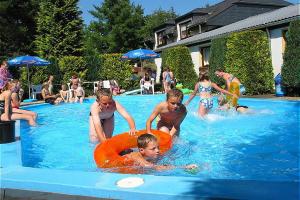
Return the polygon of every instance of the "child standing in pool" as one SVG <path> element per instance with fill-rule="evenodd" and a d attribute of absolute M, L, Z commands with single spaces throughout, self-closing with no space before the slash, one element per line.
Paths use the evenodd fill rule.
<path fill-rule="evenodd" d="M 167 97 L 166 101 L 164 101 L 158 104 L 154 109 L 152 113 L 148 119 L 146 123 L 146 129 L 148 133 L 151 133 L 151 125 L 154 119 L 158 116 L 160 118 L 157 124 L 157 129 L 168 133 L 173 137 L 179 135 L 180 127 L 180 125 L 186 116 L 187 112 L 186 107 L 182 104 L 183 96 L 183 92 L 177 89 L 172 89 L 167 92 Z"/>
<path fill-rule="evenodd" d="M 154 135 L 148 133 L 140 135 L 137 139 L 138 152 L 134 152 L 124 155 L 128 160 L 132 160 L 136 166 L 146 167 L 149 168 L 153 168 L 157 170 L 166 170 L 176 168 L 176 166 L 168 165 L 159 165 L 155 164 L 156 161 L 159 155 L 159 147 L 157 139 Z M 195 169 L 199 167 L 195 164 L 190 164 L 190 165 L 178 167 L 180 168 L 191 169 Z"/>
<path fill-rule="evenodd" d="M 208 67 L 207 65 L 204 67 L 200 68 L 199 77 L 198 81 L 195 85 L 194 91 L 193 92 L 185 103 L 186 107 L 189 104 L 192 99 L 196 96 L 197 92 L 199 92 L 200 98 L 199 107 L 198 112 L 199 116 L 204 117 L 209 111 L 213 106 L 213 100 L 211 92 L 212 92 L 212 88 L 213 88 L 221 92 L 235 97 L 238 98 L 237 95 L 231 93 L 221 88 L 216 84 L 210 81 L 208 73 Z"/>
<path fill-rule="evenodd" d="M 114 128 L 114 112 L 117 111 L 123 116 L 128 123 L 130 128 L 129 133 L 134 135 L 136 131 L 135 124 L 133 119 L 122 106 L 121 104 L 114 100 L 113 101 L 112 95 L 110 89 L 101 89 L 96 92 L 96 101 L 91 105 L 89 121 L 90 125 L 90 141 L 94 143 L 99 142 L 103 142 L 107 139 L 112 137 L 113 132 Z"/>

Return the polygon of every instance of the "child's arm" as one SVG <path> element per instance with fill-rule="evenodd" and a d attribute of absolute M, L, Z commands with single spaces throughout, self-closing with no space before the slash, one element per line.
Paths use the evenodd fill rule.
<path fill-rule="evenodd" d="M 106 137 L 104 131 L 102 127 L 100 118 L 99 117 L 99 111 L 97 107 L 97 105 L 92 105 L 91 111 L 91 115 L 92 121 L 94 125 L 95 130 L 99 140 L 101 143 L 105 141 L 106 139 Z"/>
<path fill-rule="evenodd" d="M 116 106 L 116 108 L 119 113 L 125 118 L 128 123 L 130 128 L 129 133 L 130 135 L 134 135 L 136 132 L 135 124 L 134 120 L 121 104 L 120 104 L 116 101 L 115 100 Z"/>
<path fill-rule="evenodd" d="M 198 84 L 200 83 L 196 83 L 194 89 L 193 93 L 191 95 L 190 93 L 189 99 L 183 104 L 186 106 L 189 104 L 192 99 L 196 96 L 198 89 Z"/>
<path fill-rule="evenodd" d="M 151 125 L 154 119 L 159 115 L 161 108 L 161 103 L 157 105 L 154 109 L 150 116 L 147 120 L 146 125 L 146 129 L 147 133 L 151 133 Z"/>
<path fill-rule="evenodd" d="M 60 96 L 64 102 L 66 102 L 66 98 L 65 100 L 63 93 L 63 90 L 60 90 Z"/>
<path fill-rule="evenodd" d="M 217 84 L 213 83 L 211 84 L 213 88 L 221 92 L 232 96 L 236 98 L 239 98 L 237 95 L 229 92 L 228 91 L 221 88 L 217 85 Z"/>

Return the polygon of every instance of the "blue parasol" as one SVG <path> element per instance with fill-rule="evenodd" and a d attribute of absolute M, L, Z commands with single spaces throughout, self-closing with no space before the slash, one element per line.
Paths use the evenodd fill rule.
<path fill-rule="evenodd" d="M 19 67 L 26 66 L 27 70 L 28 78 L 29 97 L 30 99 L 30 88 L 29 71 L 29 67 L 36 66 L 46 66 L 52 63 L 39 57 L 35 56 L 31 56 L 25 55 L 27 56 L 20 56 L 12 59 L 8 61 L 9 66 L 14 66 Z"/>
<path fill-rule="evenodd" d="M 141 63 L 141 67 L 143 67 L 142 64 L 142 60 L 150 59 L 154 58 L 158 58 L 161 56 L 155 52 L 151 50 L 145 49 L 140 49 L 142 48 L 134 50 L 127 52 L 127 53 L 122 55 L 121 59 L 129 59 L 127 60 L 134 59 L 139 59 Z"/>
<path fill-rule="evenodd" d="M 130 51 L 123 55 L 122 54 L 122 59 L 138 59 L 142 60 L 154 58 L 158 58 L 159 56 L 160 55 L 155 52 L 151 50 L 145 49 L 138 49 Z"/>

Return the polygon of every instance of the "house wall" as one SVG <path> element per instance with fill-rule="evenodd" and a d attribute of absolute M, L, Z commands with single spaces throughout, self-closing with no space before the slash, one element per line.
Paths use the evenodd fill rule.
<path fill-rule="evenodd" d="M 282 29 L 280 28 L 277 29 L 269 30 L 270 41 L 271 51 L 272 66 L 273 66 L 274 77 L 279 73 L 281 73 L 281 69 L 283 62 L 283 48 L 282 43 L 283 45 L 282 39 L 283 41 L 282 33 Z"/>
<path fill-rule="evenodd" d="M 160 81 L 160 76 L 162 72 L 161 70 L 162 68 L 161 69 L 162 63 L 162 58 L 155 58 L 154 61 L 157 67 L 156 76 L 156 81 L 154 82 L 159 83 Z"/>
<path fill-rule="evenodd" d="M 194 67 L 195 72 L 198 74 L 199 74 L 199 68 L 201 65 L 201 54 L 199 50 L 200 50 L 200 48 L 198 44 L 197 46 L 195 46 L 189 47 L 189 49 L 191 56 Z"/>

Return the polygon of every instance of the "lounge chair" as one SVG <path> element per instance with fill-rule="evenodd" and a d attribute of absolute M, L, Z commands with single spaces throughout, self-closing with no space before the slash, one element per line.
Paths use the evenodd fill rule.
<path fill-rule="evenodd" d="M 145 83 L 144 79 L 141 79 L 140 82 L 140 89 L 141 95 L 146 94 L 151 91 L 154 96 L 154 78 L 151 78 L 150 82 L 150 86 L 149 84 L 145 84 Z"/>

